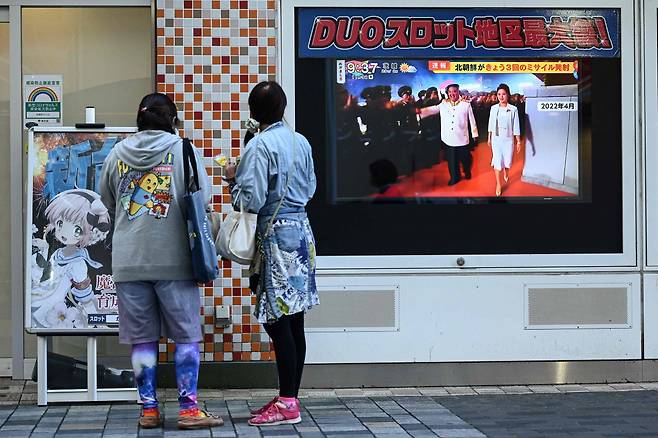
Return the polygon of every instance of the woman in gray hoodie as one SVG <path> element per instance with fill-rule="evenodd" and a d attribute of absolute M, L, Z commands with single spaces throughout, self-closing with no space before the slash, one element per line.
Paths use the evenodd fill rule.
<path fill-rule="evenodd" d="M 159 427 L 162 423 L 155 391 L 159 340 L 162 335 L 177 342 L 174 358 L 180 405 L 178 428 L 185 429 L 219 426 L 223 424 L 222 419 L 199 409 L 196 398 L 200 357 L 198 343 L 202 340 L 200 316 L 200 294 L 193 275 L 183 200 L 189 182 L 184 179 L 182 140 L 177 134 L 178 117 L 175 104 L 164 94 L 154 93 L 144 97 L 139 106 L 137 118 L 138 133 L 118 143 L 111 151 L 103 165 L 100 187 L 101 197 L 114 223 L 112 242 L 112 272 L 117 291 L 120 317 L 119 330 L 120 343 L 132 344 L 131 358 L 137 387 L 143 406 L 143 411 L 138 424 L 145 428 Z M 210 204 L 210 188 L 201 153 L 195 148 L 200 188 Z"/>

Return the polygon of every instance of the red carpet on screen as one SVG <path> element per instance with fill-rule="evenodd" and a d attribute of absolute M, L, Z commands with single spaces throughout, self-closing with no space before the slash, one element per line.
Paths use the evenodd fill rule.
<path fill-rule="evenodd" d="M 472 170 L 472 177 L 469 181 L 462 177 L 461 181 L 451 187 L 447 185 L 450 178 L 447 161 L 443 160 L 430 168 L 422 169 L 415 172 L 408 176 L 402 176 L 399 182 L 384 194 L 377 197 L 495 197 L 495 189 L 496 185 L 494 171 L 491 165 L 491 149 L 486 142 L 481 142 L 472 152 L 473 161 Z M 569 193 L 534 184 L 521 181 L 525 154 L 524 148 L 522 145 L 520 153 L 514 153 L 508 183 L 503 182 L 503 189 L 501 197 L 575 197 Z"/>

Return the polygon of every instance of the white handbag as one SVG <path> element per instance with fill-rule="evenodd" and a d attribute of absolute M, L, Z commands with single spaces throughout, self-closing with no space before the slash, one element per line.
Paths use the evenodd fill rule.
<path fill-rule="evenodd" d="M 256 254 L 256 236 L 258 215 L 254 213 L 245 212 L 240 197 L 241 189 L 236 196 L 240 201 L 240 211 L 231 211 L 222 223 L 216 241 L 217 252 L 222 258 L 231 260 L 243 265 L 250 265 L 253 261 Z M 275 211 L 269 221 L 265 236 L 269 235 L 274 220 L 288 191 L 288 186 L 290 178 L 290 171 L 287 177 L 285 189 L 283 195 L 278 204 Z M 294 145 L 293 154 L 293 164 L 295 160 L 297 144 L 295 133 L 293 132 Z"/>
<path fill-rule="evenodd" d="M 231 211 L 226 217 L 220 227 L 216 242 L 216 247 L 219 255 L 223 258 L 231 260 L 243 265 L 249 265 L 254 257 L 256 249 L 256 232 L 258 215 L 254 213 L 245 212 L 240 201 L 240 211 Z"/>

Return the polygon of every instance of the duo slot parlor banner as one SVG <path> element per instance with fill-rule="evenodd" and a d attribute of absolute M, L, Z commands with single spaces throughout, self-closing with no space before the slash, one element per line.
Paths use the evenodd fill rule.
<path fill-rule="evenodd" d="M 78 130 L 71 128 L 37 128 L 29 132 L 28 200 L 28 213 L 26 251 L 26 329 L 31 332 L 46 333 L 76 333 L 114 331 L 118 329 L 118 312 L 116 292 L 111 272 L 111 221 L 106 206 L 101 202 L 98 190 L 103 162 L 115 144 L 136 131 L 132 128 L 108 128 L 100 131 Z"/>
<path fill-rule="evenodd" d="M 595 10 L 585 9 L 422 9 L 387 8 L 383 9 L 349 8 L 301 8 L 298 15 L 298 53 L 300 58 L 311 57 L 331 58 L 352 57 L 435 57 L 439 54 L 442 58 L 503 56 L 508 58 L 529 57 L 579 57 L 584 56 L 619 57 L 619 12 L 614 9 Z"/>

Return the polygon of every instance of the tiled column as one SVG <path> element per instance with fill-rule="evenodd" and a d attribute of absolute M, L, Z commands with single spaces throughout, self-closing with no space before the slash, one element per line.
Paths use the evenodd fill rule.
<path fill-rule="evenodd" d="M 274 0 L 157 0 L 156 40 L 157 52 L 157 90 L 168 94 L 177 104 L 182 125 L 181 134 L 191 139 L 195 146 L 203 149 L 206 167 L 213 183 L 213 202 L 215 210 L 226 213 L 230 208 L 230 196 L 219 175 L 219 168 L 213 165 L 212 157 L 221 153 L 233 157 L 240 155 L 244 130 L 242 126 L 248 115 L 247 97 L 250 89 L 260 81 L 274 79 L 276 65 L 275 38 L 276 9 Z M 255 301 L 247 287 L 248 281 L 241 266 L 230 262 L 223 262 L 222 277 L 203 290 L 202 315 L 204 326 L 203 361 L 234 361 L 270 360 L 272 356 L 270 343 L 267 336 L 252 315 Z M 232 325 L 226 329 L 214 328 L 214 305 L 232 305 Z M 160 345 L 160 360 L 173 360 L 173 344 Z"/>

